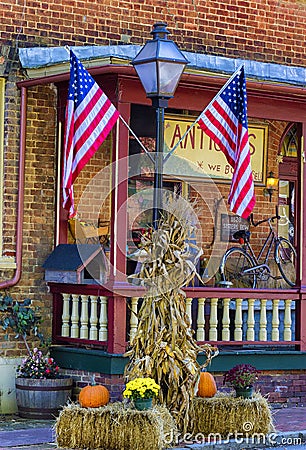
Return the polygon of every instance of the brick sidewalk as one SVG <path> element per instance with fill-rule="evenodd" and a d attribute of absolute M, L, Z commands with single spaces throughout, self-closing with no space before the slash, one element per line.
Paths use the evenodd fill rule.
<path fill-rule="evenodd" d="M 0 450 L 20 450 L 25 449 L 32 450 L 43 450 L 56 449 L 55 437 L 53 429 L 54 421 L 30 421 L 14 416 L 14 419 L 10 420 L 0 421 Z M 306 436 L 306 407 L 297 407 L 295 408 L 285 408 L 273 410 L 273 418 L 276 430 L 276 433 L 282 434 L 285 433 L 288 437 L 288 433 L 293 435 L 302 430 Z M 216 444 L 213 448 L 221 448 L 223 444 Z M 190 445 L 183 448 L 192 449 L 194 445 Z M 203 447 L 196 446 L 198 450 Z"/>

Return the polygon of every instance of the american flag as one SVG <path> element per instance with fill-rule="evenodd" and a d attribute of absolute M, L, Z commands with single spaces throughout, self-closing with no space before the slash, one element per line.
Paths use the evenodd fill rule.
<path fill-rule="evenodd" d="M 70 78 L 68 98 L 66 109 L 65 122 L 64 145 L 63 193 L 63 207 L 69 211 L 69 217 L 73 217 L 76 213 L 74 203 L 73 184 L 80 172 L 97 150 L 106 138 L 119 117 L 119 113 L 114 106 L 88 72 L 81 63 L 72 51 L 70 51 Z"/>
<path fill-rule="evenodd" d="M 198 124 L 205 132 L 220 148 L 225 155 L 229 163 L 234 169 L 228 201 L 230 206 L 230 210 L 243 218 L 248 218 L 255 205 L 255 199 L 254 186 L 250 158 L 248 131 L 246 82 L 243 65 L 232 76 L 208 106 L 198 118 Z"/>

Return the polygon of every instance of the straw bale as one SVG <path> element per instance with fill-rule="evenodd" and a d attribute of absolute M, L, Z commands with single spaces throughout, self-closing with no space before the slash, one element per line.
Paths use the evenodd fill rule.
<path fill-rule="evenodd" d="M 151 410 L 143 411 L 138 411 L 123 403 L 117 402 L 98 408 L 83 408 L 76 404 L 70 404 L 63 408 L 56 422 L 55 427 L 58 448 L 80 449 L 119 450 L 161 450 L 164 446 L 164 436 L 174 435 L 176 431 L 175 422 L 168 410 L 162 406 L 154 406 Z"/>
<path fill-rule="evenodd" d="M 240 436 L 250 436 L 254 434 L 261 434 L 266 435 L 274 430 L 272 415 L 267 400 L 258 393 L 255 393 L 251 399 L 245 399 L 240 397 L 236 398 L 228 394 L 221 394 L 217 393 L 213 398 L 205 398 L 195 397 L 192 402 L 192 406 L 190 412 L 190 432 L 194 435 L 201 433 L 207 436 L 210 434 L 219 434 L 223 437 L 227 437 L 231 434 L 239 433 Z"/>

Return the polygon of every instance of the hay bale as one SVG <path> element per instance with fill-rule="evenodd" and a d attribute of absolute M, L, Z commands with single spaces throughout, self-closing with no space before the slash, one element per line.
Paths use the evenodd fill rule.
<path fill-rule="evenodd" d="M 201 433 L 207 436 L 210 434 L 219 434 L 223 437 L 227 437 L 231 434 L 239 433 L 240 436 L 250 436 L 257 433 L 266 435 L 274 430 L 271 412 L 267 400 L 257 392 L 251 399 L 237 398 L 227 394 L 218 393 L 213 398 L 203 398 L 197 397 L 193 399 L 192 406 L 190 413 L 190 420 L 189 424 L 190 432 L 194 435 Z"/>
<path fill-rule="evenodd" d="M 138 411 L 120 402 L 116 402 L 99 408 L 82 408 L 76 404 L 71 404 L 63 408 L 56 422 L 55 428 L 57 445 L 59 448 L 82 449 L 117 450 L 161 450 L 164 446 L 164 436 L 174 435 L 176 430 L 175 422 L 168 410 L 164 407 L 160 406 L 154 406 L 151 410 L 143 411 Z"/>

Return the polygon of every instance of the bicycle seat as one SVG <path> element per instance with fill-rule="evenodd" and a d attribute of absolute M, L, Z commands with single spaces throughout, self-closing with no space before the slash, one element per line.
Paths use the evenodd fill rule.
<path fill-rule="evenodd" d="M 233 234 L 233 238 L 236 240 L 242 239 L 247 242 L 249 241 L 250 237 L 250 231 L 244 230 L 240 230 L 238 231 L 237 231 Z"/>

